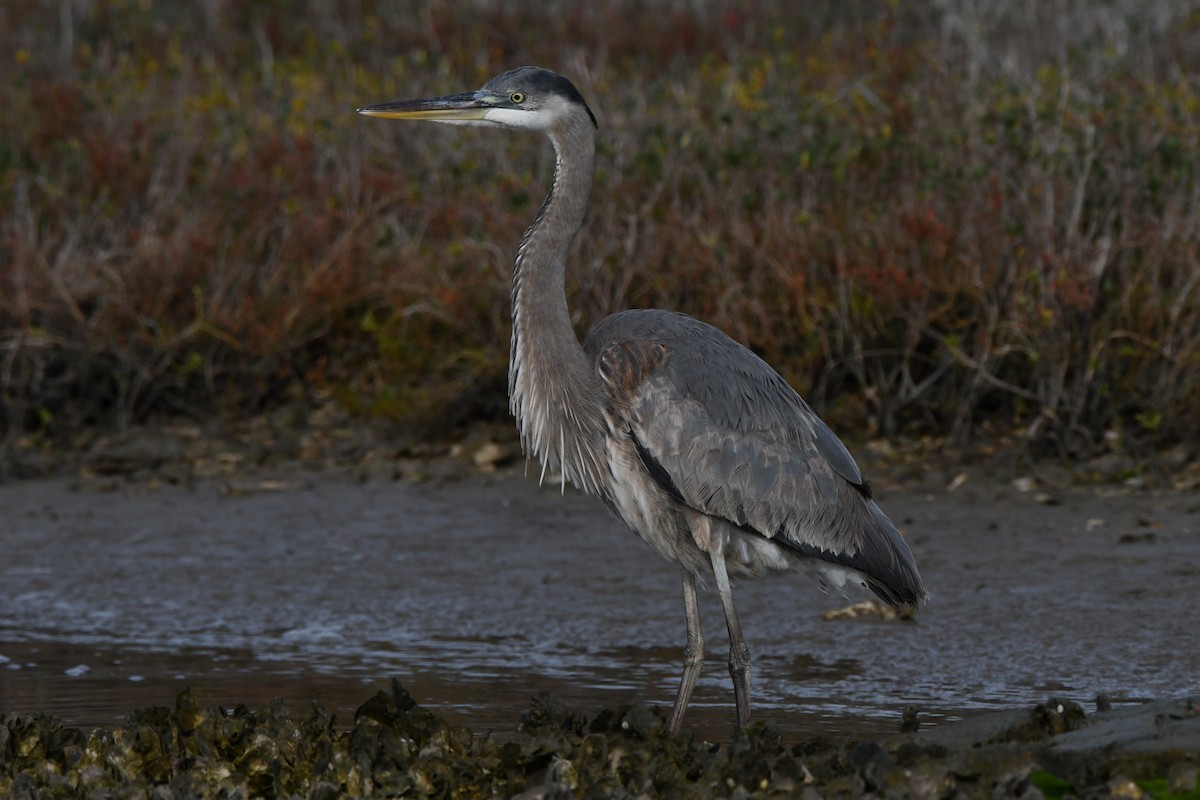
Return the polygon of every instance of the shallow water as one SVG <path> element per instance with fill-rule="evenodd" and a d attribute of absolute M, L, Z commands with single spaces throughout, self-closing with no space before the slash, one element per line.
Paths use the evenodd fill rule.
<path fill-rule="evenodd" d="M 337 474 L 309 474 L 229 486 L 214 482 L 187 488 L 136 483 L 108 492 L 81 492 L 65 479 L 0 485 L 0 712 L 48 711 L 82 727 L 113 723 L 135 707 L 171 704 L 176 692 L 189 685 L 208 703 L 257 705 L 282 696 L 297 715 L 315 700 L 348 723 L 355 707 L 395 675 L 424 704 L 479 731 L 510 732 L 533 694 L 549 689 L 585 712 L 634 700 L 670 706 L 680 670 L 684 629 L 678 571 L 613 521 L 598 502 L 518 475 L 435 484 L 352 482 Z M 825 620 L 822 612 L 848 604 L 799 575 L 734 587 L 752 655 L 754 712 L 792 734 L 874 735 L 895 730 L 902 708 L 917 704 L 931 724 L 995 707 L 1034 704 L 1052 694 L 1085 702 L 1104 692 L 1118 703 L 1196 691 L 1200 655 L 1200 496 L 1180 493 L 1063 490 L 1051 506 L 1007 487 L 967 485 L 953 492 L 877 486 L 879 502 L 906 534 L 934 598 L 915 621 Z M 715 591 L 701 596 L 708 657 L 687 720 L 702 736 L 727 738 L 733 718 L 724 626 Z"/>

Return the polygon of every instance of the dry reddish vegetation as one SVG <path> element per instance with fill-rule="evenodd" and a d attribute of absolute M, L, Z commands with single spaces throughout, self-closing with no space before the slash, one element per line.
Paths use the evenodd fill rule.
<path fill-rule="evenodd" d="M 168 3 L 62 1 L 0 11 L 0 95 L 0 386 L 4 442 L 92 425 L 121 427 L 157 414 L 239 414 L 333 397 L 364 415 L 383 415 L 428 434 L 505 415 L 509 256 L 547 186 L 549 149 L 530 137 L 361 119 L 352 110 L 365 103 L 465 90 L 514 65 L 540 62 L 574 78 L 602 125 L 596 198 L 578 244 L 569 288 L 581 330 L 606 313 L 628 306 L 675 307 L 714 322 L 767 357 L 843 431 L 974 436 L 1020 431 L 1036 450 L 1084 457 L 1112 447 L 1159 446 L 1200 436 L 1200 17 L 1183 2 L 1014 2 L 984 13 L 968 4 L 785 2 L 762 14 L 743 4 L 687 3 L 667 11 L 629 0 L 594 3 L 474 2 L 456 11 L 441 2 Z"/>

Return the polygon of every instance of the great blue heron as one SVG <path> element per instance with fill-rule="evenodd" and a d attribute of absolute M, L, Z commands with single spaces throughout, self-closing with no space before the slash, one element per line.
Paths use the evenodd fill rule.
<path fill-rule="evenodd" d="M 672 735 L 678 732 L 704 656 L 695 580 L 712 570 L 731 640 L 729 662 L 739 727 L 750 723 L 749 651 L 740 628 L 729 579 L 758 578 L 774 572 L 798 569 L 812 572 L 823 585 L 863 584 L 893 606 L 909 611 L 928 596 L 907 545 L 873 500 L 870 488 L 846 447 L 784 379 L 752 352 L 716 328 L 682 314 L 660 310 L 627 310 L 608 317 L 594 327 L 582 347 L 573 329 L 565 297 L 564 276 L 568 248 L 582 224 L 592 187 L 597 121 L 573 83 L 543 68 L 523 67 L 496 76 L 476 92 L 374 105 L 357 110 L 369 116 L 538 131 L 548 136 L 558 156 L 551 191 L 517 248 L 512 278 L 512 332 L 509 381 L 510 402 L 525 450 L 583 491 L 599 496 L 612 512 L 658 552 L 681 565 L 687 629 L 683 674 L 669 722 Z"/>

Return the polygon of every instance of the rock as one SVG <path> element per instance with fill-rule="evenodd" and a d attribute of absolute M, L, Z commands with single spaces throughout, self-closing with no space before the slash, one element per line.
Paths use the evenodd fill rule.
<path fill-rule="evenodd" d="M 1026 493 L 1033 491 L 1037 486 L 1037 482 L 1035 478 L 1026 476 L 1015 479 L 1012 483 L 1013 487 L 1019 492 Z"/>
<path fill-rule="evenodd" d="M 1061 752 L 1074 752 L 1112 750 L 1140 753 L 1154 753 L 1181 752 L 1200 753 L 1200 698 L 1188 698 L 1179 700 L 1154 702 L 1136 706 L 1115 709 L 1090 718 L 1086 724 L 1055 738 L 1054 747 Z"/>
<path fill-rule="evenodd" d="M 520 456 L 519 448 L 513 444 L 503 445 L 492 441 L 488 441 L 481 445 L 472 456 L 472 461 L 479 470 L 489 472 L 494 471 L 499 467 L 513 462 Z"/>
<path fill-rule="evenodd" d="M 19 479 L 29 479 L 45 477 L 51 473 L 52 467 L 45 453 L 41 450 L 19 448 L 8 450 L 0 449 L 0 477 L 9 477 Z"/>
<path fill-rule="evenodd" d="M 135 429 L 110 437 L 103 438 L 96 442 L 84 460 L 85 468 L 102 475 L 125 475 L 146 470 L 152 470 L 184 457 L 186 450 L 184 442 L 172 435 L 161 431 L 146 429 Z"/>
<path fill-rule="evenodd" d="M 1194 699 L 1153 703 L 1085 717 L 1076 704 L 1052 699 L 1031 709 L 1002 712 L 876 741 L 840 742 L 820 736 L 790 748 L 772 723 L 755 722 L 720 745 L 667 734 L 665 710 L 635 705 L 603 710 L 590 719 L 551 694 L 538 695 L 522 715 L 514 739 L 504 744 L 448 723 L 418 703 L 397 681 L 359 706 L 350 730 L 340 730 L 318 705 L 303 719 L 294 719 L 280 700 L 258 708 L 206 708 L 185 689 L 172 706 L 135 711 L 120 725 L 85 734 L 43 714 L 0 716 L 0 796 L 228 797 L 237 796 L 337 797 L 342 796 L 595 797 L 801 797 L 807 800 L 848 796 L 940 798 L 983 797 L 1037 800 L 1045 795 L 1144 799 L 1167 790 L 1185 796 L 1195 791 L 1200 712 Z"/>
<path fill-rule="evenodd" d="M 1126 456 L 1115 453 L 1110 453 L 1089 460 L 1083 466 L 1084 473 L 1093 479 L 1107 481 L 1115 481 L 1122 480 L 1130 476 L 1137 469 L 1134 461 Z"/>
<path fill-rule="evenodd" d="M 872 599 L 855 603 L 841 608 L 828 610 L 823 615 L 824 620 L 854 619 L 865 617 L 877 617 L 886 621 L 897 619 L 900 614 L 892 607 Z"/>
<path fill-rule="evenodd" d="M 1196 792 L 1200 785 L 1198 785 L 1198 771 L 1195 763 L 1185 762 L 1177 762 L 1170 767 L 1167 773 L 1168 787 L 1169 791 L 1175 794 L 1186 794 Z"/>

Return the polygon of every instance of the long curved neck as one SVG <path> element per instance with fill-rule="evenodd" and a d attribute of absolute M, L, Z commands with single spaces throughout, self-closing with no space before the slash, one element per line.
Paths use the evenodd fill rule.
<path fill-rule="evenodd" d="M 565 296 L 565 266 L 568 249 L 583 220 L 592 186 L 594 158 L 594 129 L 589 119 L 568 121 L 550 134 L 557 155 L 553 185 L 539 213 L 519 244 L 513 271 L 513 322 L 509 379 L 510 401 L 526 452 L 535 456 L 543 463 L 543 476 L 547 468 L 561 470 L 563 477 L 585 491 L 597 491 L 601 485 L 599 469 L 605 426 L 600 382 L 573 329 Z"/>

